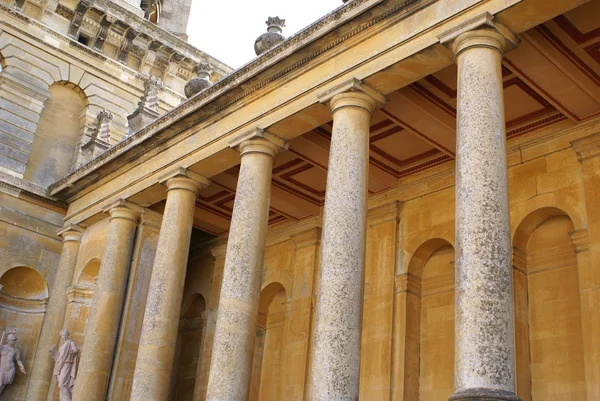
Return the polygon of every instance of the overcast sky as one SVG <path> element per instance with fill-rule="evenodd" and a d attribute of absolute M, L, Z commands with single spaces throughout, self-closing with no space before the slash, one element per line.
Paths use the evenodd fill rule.
<path fill-rule="evenodd" d="M 234 68 L 239 67 L 256 57 L 254 51 L 254 42 L 258 36 L 266 31 L 267 26 L 265 22 L 269 16 L 278 16 L 287 21 L 283 33 L 287 38 L 343 4 L 342 0 L 229 0 L 214 1 L 193 0 L 191 13 L 188 26 L 189 43 L 218 59 Z"/>

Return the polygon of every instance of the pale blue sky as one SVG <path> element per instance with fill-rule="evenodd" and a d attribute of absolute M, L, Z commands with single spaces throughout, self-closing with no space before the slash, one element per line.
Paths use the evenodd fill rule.
<path fill-rule="evenodd" d="M 194 0 L 188 26 L 189 42 L 195 46 L 234 68 L 238 68 L 255 57 L 253 46 L 256 39 L 259 35 L 265 32 L 267 27 L 265 22 L 269 16 L 279 16 L 287 21 L 283 33 L 287 38 L 343 4 L 342 0 L 228 0 L 214 1 Z"/>

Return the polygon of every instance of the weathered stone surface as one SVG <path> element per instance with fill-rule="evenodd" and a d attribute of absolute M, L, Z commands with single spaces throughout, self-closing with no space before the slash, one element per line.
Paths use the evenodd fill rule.
<path fill-rule="evenodd" d="M 140 341 L 137 356 L 130 400 L 141 401 L 152 399 L 167 399 L 175 349 L 189 249 L 196 199 L 199 190 L 211 183 L 206 178 L 185 170 L 178 170 L 163 179 L 167 186 L 167 202 L 164 213 L 148 292 Z"/>
<path fill-rule="evenodd" d="M 244 137 L 232 145 L 238 147 L 241 154 L 241 164 L 228 243 L 220 297 L 206 399 L 211 401 L 226 400 L 247 400 L 251 376 L 255 329 L 261 285 L 261 269 L 263 265 L 269 207 L 272 170 L 274 159 L 278 152 L 285 147 L 285 142 L 278 138 L 264 133 L 258 130 L 256 134 L 252 132 L 249 138 Z"/>
<path fill-rule="evenodd" d="M 483 30 L 464 33 L 455 40 L 454 48 L 457 55 L 458 73 L 456 192 L 456 355 L 455 394 L 458 400 L 500 400 L 517 399 L 515 395 L 513 302 L 508 187 L 501 64 L 504 38 L 495 31 Z"/>
<path fill-rule="evenodd" d="M 85 340 L 82 348 L 77 380 L 72 394 L 75 400 L 82 399 L 93 401 L 100 401 L 105 399 L 114 352 L 117 339 L 120 317 L 123 305 L 137 223 L 141 212 L 140 207 L 121 201 L 106 209 L 110 216 L 109 232 L 101 264 L 85 334 Z"/>
<path fill-rule="evenodd" d="M 333 118 L 333 127 L 323 224 L 321 255 L 321 268 L 316 310 L 310 396 L 310 400 L 358 400 L 362 312 L 366 225 L 369 140 L 369 126 L 371 115 L 377 107 L 377 100 L 362 92 L 346 92 L 334 96 L 330 101 Z"/>

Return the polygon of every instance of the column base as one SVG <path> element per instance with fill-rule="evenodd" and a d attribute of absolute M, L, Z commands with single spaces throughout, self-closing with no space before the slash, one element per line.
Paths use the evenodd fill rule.
<path fill-rule="evenodd" d="M 483 388 L 474 388 L 472 389 L 465 389 L 455 393 L 454 395 L 449 398 L 449 401 L 521 401 L 514 393 L 506 391 L 493 389 Z"/>

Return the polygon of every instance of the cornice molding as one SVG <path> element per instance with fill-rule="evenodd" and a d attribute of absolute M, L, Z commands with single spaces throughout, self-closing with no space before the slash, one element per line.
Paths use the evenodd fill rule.
<path fill-rule="evenodd" d="M 583 163 L 585 161 L 600 156 L 600 133 L 594 133 L 596 134 L 589 135 L 585 137 L 571 142 L 571 144 L 578 156 L 579 161 Z"/>
<path fill-rule="evenodd" d="M 66 177 L 51 186 L 51 192 L 56 194 L 66 189 L 84 177 L 91 171 L 110 162 L 142 143 L 152 140 L 162 143 L 199 124 L 211 116 L 227 108 L 293 71 L 300 69 L 316 58 L 389 18 L 402 18 L 420 10 L 436 0 L 406 0 L 389 8 L 346 33 L 310 52 L 304 57 L 288 65 L 264 80 L 250 86 L 241 93 L 234 96 L 213 107 L 203 107 L 231 90 L 232 84 L 237 87 L 286 58 L 289 53 L 297 50 L 321 38 L 345 22 L 347 18 L 353 18 L 369 8 L 376 6 L 382 0 L 354 0 L 341 7 L 232 73 L 164 115 L 149 125 L 125 139 L 94 160 L 84 165 Z M 197 118 L 167 132 L 166 128 L 176 123 L 183 117 L 200 110 Z M 164 137 L 158 137 L 161 132 Z"/>

